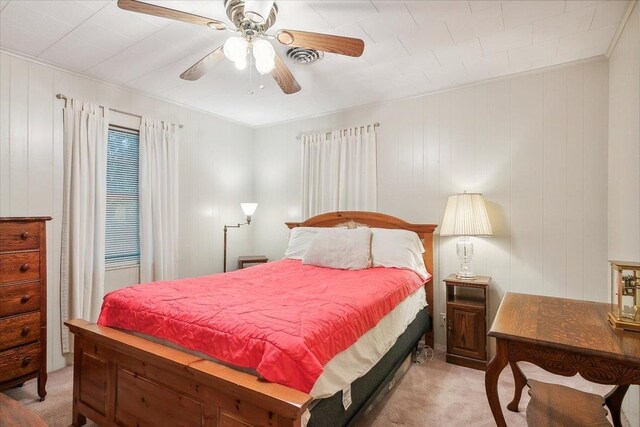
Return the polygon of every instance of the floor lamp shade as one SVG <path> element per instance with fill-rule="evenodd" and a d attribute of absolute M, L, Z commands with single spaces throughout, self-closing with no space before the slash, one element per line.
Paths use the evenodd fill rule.
<path fill-rule="evenodd" d="M 252 216 L 257 208 L 258 203 L 241 203 L 241 207 L 243 211 L 246 216 Z"/>
<path fill-rule="evenodd" d="M 477 193 L 463 193 L 449 196 L 447 203 L 440 233 L 441 236 L 459 236 L 460 238 L 457 244 L 457 254 L 461 264 L 461 268 L 457 275 L 459 278 L 468 279 L 473 279 L 476 277 L 471 268 L 471 262 L 473 254 L 473 245 L 468 236 L 492 236 L 492 229 L 483 196 Z"/>

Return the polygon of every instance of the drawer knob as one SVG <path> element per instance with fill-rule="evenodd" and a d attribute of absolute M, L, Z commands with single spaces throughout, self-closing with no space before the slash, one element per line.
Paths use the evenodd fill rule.
<path fill-rule="evenodd" d="M 21 272 L 25 272 L 29 270 L 32 267 L 27 263 L 25 263 L 21 265 L 20 270 Z"/>
<path fill-rule="evenodd" d="M 29 356 L 27 356 L 23 358 L 22 365 L 24 367 L 28 366 L 31 362 L 32 358 Z"/>
<path fill-rule="evenodd" d="M 25 337 L 26 336 L 30 333 L 31 329 L 32 328 L 28 326 L 24 326 L 26 327 L 23 327 L 21 332 L 21 336 Z"/>
<path fill-rule="evenodd" d="M 26 294 L 28 295 L 23 295 L 20 301 L 24 304 L 25 303 L 26 303 L 31 299 L 31 295 Z"/>
<path fill-rule="evenodd" d="M 30 233 L 25 231 L 26 232 L 21 233 L 20 237 L 22 238 L 20 239 L 26 240 L 30 237 Z"/>

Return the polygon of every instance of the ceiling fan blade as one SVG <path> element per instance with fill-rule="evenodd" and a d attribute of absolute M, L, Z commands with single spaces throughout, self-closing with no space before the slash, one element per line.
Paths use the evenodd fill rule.
<path fill-rule="evenodd" d="M 118 7 L 122 9 L 154 16 L 176 20 L 193 24 L 206 26 L 213 29 L 222 30 L 226 29 L 227 25 L 223 22 L 217 20 L 172 9 L 135 0 L 118 0 Z"/>
<path fill-rule="evenodd" d="M 285 94 L 292 94 L 302 90 L 299 84 L 286 65 L 276 53 L 274 60 L 275 59 L 276 68 L 272 72 L 273 77 L 281 88 Z"/>
<path fill-rule="evenodd" d="M 224 58 L 223 47 L 222 45 L 215 50 L 207 55 L 188 69 L 181 74 L 180 78 L 184 80 L 188 80 L 193 81 L 197 80 L 207 73 Z"/>
<path fill-rule="evenodd" d="M 360 39 L 325 34 L 291 30 L 280 30 L 276 35 L 276 39 L 282 44 L 288 46 L 307 48 L 327 52 L 356 57 L 361 56 L 364 50 L 364 41 Z"/>

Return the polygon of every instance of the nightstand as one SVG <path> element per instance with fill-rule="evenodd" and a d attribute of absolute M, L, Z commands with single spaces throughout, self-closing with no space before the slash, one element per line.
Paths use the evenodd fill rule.
<path fill-rule="evenodd" d="M 239 256 L 238 259 L 237 268 L 240 269 L 257 264 L 264 263 L 268 262 L 268 257 L 261 255 L 254 255 L 250 256 Z"/>
<path fill-rule="evenodd" d="M 481 370 L 486 370 L 487 358 L 487 345 L 486 332 L 487 318 L 489 311 L 489 300 L 488 296 L 490 277 L 484 276 L 479 276 L 474 280 L 458 279 L 454 273 L 444 280 L 446 287 L 447 350 L 446 361 L 450 363 Z"/>

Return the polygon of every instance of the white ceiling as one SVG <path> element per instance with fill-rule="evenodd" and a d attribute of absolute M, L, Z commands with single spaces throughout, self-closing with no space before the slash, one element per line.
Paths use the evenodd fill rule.
<path fill-rule="evenodd" d="M 481 80 L 605 54 L 629 4 L 628 0 L 588 1 L 571 0 L 511 1 L 472 0 L 468 1 L 277 1 L 280 10 L 274 29 L 287 28 L 358 37 L 365 41 L 365 52 L 359 59 L 327 54 L 322 61 L 308 66 L 288 63 L 303 90 L 293 95 L 284 95 L 271 77 L 265 78 L 265 90 L 248 95 L 248 71 L 238 72 L 229 61 L 224 61 L 212 72 L 194 83 L 181 80 L 179 74 L 225 41 L 231 33 L 120 10 L 114 1 L 0 0 L 0 47 L 41 59 L 91 76 L 195 107 L 251 125 L 260 125 L 302 117 L 364 104 L 420 94 Z M 227 21 L 222 1 L 145 1 Z"/>

